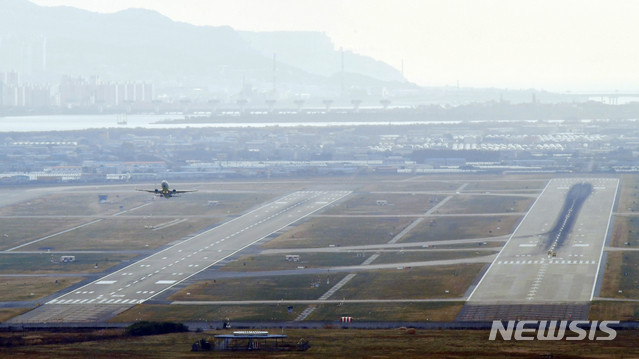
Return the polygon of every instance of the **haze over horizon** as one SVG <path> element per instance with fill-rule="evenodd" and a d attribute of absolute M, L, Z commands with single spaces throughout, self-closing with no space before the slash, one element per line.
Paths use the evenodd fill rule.
<path fill-rule="evenodd" d="M 634 60 L 639 57 L 639 48 L 631 45 L 639 40 L 639 28 L 635 27 L 633 14 L 639 13 L 639 3 L 625 0 L 601 1 L 542 0 L 534 2 L 500 0 L 472 1 L 467 0 L 435 1 L 403 0 L 396 1 L 378 0 L 354 0 L 346 2 L 334 0 L 281 0 L 259 1 L 246 0 L 230 1 L 187 0 L 179 2 L 163 0 L 29 0 L 41 6 L 71 6 L 95 12 L 109 13 L 131 8 L 142 8 L 154 10 L 174 20 L 198 25 L 227 26 L 244 31 L 317 31 L 326 33 L 338 48 L 342 48 L 383 61 L 398 69 L 403 67 L 406 79 L 422 86 L 490 87 L 519 89 L 532 88 L 562 92 L 613 91 L 636 91 L 639 74 L 635 70 Z"/>

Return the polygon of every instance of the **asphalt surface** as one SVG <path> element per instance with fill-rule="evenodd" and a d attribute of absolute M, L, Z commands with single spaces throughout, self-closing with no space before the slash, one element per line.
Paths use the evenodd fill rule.
<path fill-rule="evenodd" d="M 595 284 L 599 273 L 605 241 L 611 221 L 613 207 L 619 183 L 619 179 L 609 178 L 564 178 L 551 180 L 525 216 L 484 276 L 469 296 L 468 304 L 527 304 L 572 303 L 587 302 L 593 299 Z M 591 185 L 591 194 L 588 190 Z"/>
<path fill-rule="evenodd" d="M 34 310 L 12 319 L 10 323 L 57 322 L 69 321 L 76 322 L 99 321 L 119 313 L 135 305 L 149 300 L 175 285 L 268 236 L 344 197 L 351 193 L 346 191 L 298 191 L 269 203 L 243 215 L 168 248 L 73 291 L 50 301 Z"/>
<path fill-rule="evenodd" d="M 577 183 L 570 188 L 566 196 L 562 210 L 555 225 L 548 235 L 548 240 L 546 245 L 547 249 L 555 251 L 562 246 L 573 228 L 577 217 L 585 201 L 592 192 L 592 185 L 589 183 Z"/>

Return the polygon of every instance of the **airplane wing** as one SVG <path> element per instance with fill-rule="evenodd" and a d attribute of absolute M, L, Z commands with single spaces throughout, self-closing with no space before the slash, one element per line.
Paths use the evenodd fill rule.
<path fill-rule="evenodd" d="M 176 194 L 182 193 L 197 192 L 197 190 L 173 190 L 170 192 L 174 193 L 178 193 Z"/>
<path fill-rule="evenodd" d="M 156 189 L 152 190 L 138 189 L 137 189 L 135 190 L 138 191 L 153 193 L 157 193 L 160 191 Z"/>

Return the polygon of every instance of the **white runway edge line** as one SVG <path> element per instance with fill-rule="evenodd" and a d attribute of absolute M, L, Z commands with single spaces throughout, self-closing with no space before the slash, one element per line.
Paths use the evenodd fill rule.
<path fill-rule="evenodd" d="M 517 232 L 519 228 L 524 222 L 527 217 L 532 211 L 532 210 L 549 186 L 553 179 L 550 179 L 544 188 L 535 201 L 521 220 L 504 245 L 486 271 L 471 293 L 468 297 L 466 301 L 470 301 L 472 297 L 475 292 L 479 287 L 499 258 L 503 251 L 512 239 Z"/>
<path fill-rule="evenodd" d="M 602 242 L 602 244 L 598 264 L 597 270 L 595 275 L 591 293 L 590 300 L 591 301 L 593 300 L 596 288 L 596 284 L 598 279 L 600 270 L 603 265 L 602 260 L 606 242 L 606 240 L 610 226 L 613 216 L 614 207 L 616 203 L 617 193 L 618 193 L 620 180 L 617 179 L 616 183 L 614 200 L 612 202 L 607 225 Z"/>

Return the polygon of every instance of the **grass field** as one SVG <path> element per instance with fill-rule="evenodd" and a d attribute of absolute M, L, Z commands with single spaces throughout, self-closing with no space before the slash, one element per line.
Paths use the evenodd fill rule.
<path fill-rule="evenodd" d="M 508 238 L 504 238 L 503 241 L 492 241 L 472 243 L 449 244 L 447 245 L 437 245 L 436 248 L 443 249 L 458 249 L 481 248 L 493 248 L 498 251 L 504 244 Z"/>
<path fill-rule="evenodd" d="M 198 232 L 220 221 L 220 219 L 206 218 L 190 218 L 162 229 L 153 231 L 153 227 L 158 227 L 164 224 L 168 224 L 174 219 L 158 218 L 135 219 L 123 217 L 114 218 L 107 218 L 100 221 L 48 239 L 23 247 L 22 250 L 35 250 L 45 247 L 54 250 L 128 250 L 153 249 L 182 237 L 190 233 Z"/>
<path fill-rule="evenodd" d="M 287 304 L 278 305 L 276 304 L 262 305 L 156 305 L 143 304 L 135 306 L 113 318 L 110 322 L 132 322 L 141 320 L 158 321 L 172 321 L 176 322 L 189 321 L 202 321 L 219 322 L 227 318 L 233 321 L 293 321 L 306 306 L 299 306 L 299 310 L 289 313 Z"/>
<path fill-rule="evenodd" d="M 3 322 L 13 317 L 21 314 L 30 310 L 32 309 L 30 308 L 0 308 L 0 322 Z"/>
<path fill-rule="evenodd" d="M 329 321 L 336 321 L 342 316 L 351 316 L 357 321 L 415 321 L 419 322 L 428 321 L 453 321 L 463 306 L 463 302 L 432 302 L 410 303 L 373 303 L 375 304 L 361 303 L 327 304 L 316 305 L 316 310 L 312 312 L 306 320 Z"/>
<path fill-rule="evenodd" d="M 113 322 L 126 322 L 140 320 L 163 321 L 202 321 L 219 322 L 226 318 L 235 321 L 292 321 L 308 306 L 301 304 L 292 304 L 292 313 L 287 312 L 289 304 L 247 305 L 185 305 L 181 304 L 169 305 L 151 305 L 143 304 L 132 308 L 120 314 Z M 316 321 L 338 321 L 341 316 L 351 316 L 358 321 L 453 321 L 463 305 L 463 302 L 422 302 L 420 303 L 377 303 L 373 304 L 361 303 L 354 304 L 350 303 L 336 304 L 332 303 L 318 304 L 307 320 Z"/>
<path fill-rule="evenodd" d="M 264 248 L 294 248 L 327 247 L 331 245 L 345 246 L 387 243 L 398 233 L 411 223 L 412 219 L 402 218 L 312 218 L 312 219 L 292 228 L 283 234 L 263 245 Z"/>
<path fill-rule="evenodd" d="M 635 248 L 639 247 L 639 217 L 631 216 L 615 216 L 614 219 L 613 230 L 610 245 L 614 247 Z"/>
<path fill-rule="evenodd" d="M 333 297 L 337 299 L 415 299 L 438 298 L 459 298 L 463 296 L 470 285 L 481 271 L 483 264 L 466 264 L 468 265 L 427 267 L 417 267 L 408 269 L 398 269 L 360 272 L 346 285 L 336 292 Z"/>
<path fill-rule="evenodd" d="M 244 256 L 224 266 L 219 270 L 226 271 L 251 272 L 258 271 L 281 270 L 287 270 L 298 269 L 299 266 L 310 267 L 342 266 L 359 265 L 369 257 L 372 253 L 304 253 L 300 255 L 300 262 L 287 261 L 284 255 L 266 255 Z M 290 254 L 296 254 L 294 250 Z"/>
<path fill-rule="evenodd" d="M 373 262 L 374 264 L 397 263 L 415 262 L 467 258 L 490 255 L 491 254 L 496 254 L 499 250 L 489 251 L 477 251 L 467 250 L 461 251 L 457 250 L 453 251 L 438 251 L 436 252 L 427 250 L 413 251 L 408 250 L 401 252 L 384 252 Z"/>
<path fill-rule="evenodd" d="M 153 197 L 152 204 L 129 212 L 131 214 L 149 216 L 190 216 L 221 217 L 238 214 L 274 198 L 276 194 L 268 193 L 209 193 L 204 192 L 200 193 L 185 194 L 179 197 L 168 199 Z"/>
<path fill-rule="evenodd" d="M 541 191 L 546 185 L 548 178 L 531 179 L 514 176 L 513 180 L 504 180 L 500 179 L 479 181 L 469 181 L 467 186 L 464 189 L 464 191 L 511 191 L 515 192 L 520 191 L 524 191 L 528 192 L 533 191 Z"/>
<path fill-rule="evenodd" d="M 224 301 L 233 300 L 262 300 L 299 299 L 308 300 L 317 299 L 347 274 L 341 273 L 329 273 L 314 275 L 304 275 L 274 276 L 253 278 L 225 279 L 201 281 L 190 285 L 169 297 L 168 300 L 191 300 L 195 301 L 206 300 Z"/>
<path fill-rule="evenodd" d="M 510 234 L 519 220 L 521 216 L 491 216 L 489 217 L 442 217 L 428 218 L 422 222 L 399 241 L 404 242 L 413 242 L 432 241 L 490 237 L 498 236 Z"/>
<path fill-rule="evenodd" d="M 444 196 L 418 194 L 370 193 L 357 193 L 350 196 L 344 201 L 326 211 L 325 214 L 368 215 L 383 215 L 406 214 L 423 214 L 442 200 Z M 380 205 L 376 202 L 380 200 L 386 201 L 386 204 Z"/>
<path fill-rule="evenodd" d="M 463 191 L 497 191 L 524 192 L 528 193 L 536 191 L 541 191 L 545 186 L 550 177 L 549 175 L 479 175 L 459 176 L 443 175 L 439 176 L 425 175 L 425 176 L 402 179 L 380 181 L 374 184 L 366 185 L 361 188 L 362 191 L 404 191 L 408 192 L 413 191 L 417 192 L 428 191 L 454 191 L 462 185 L 466 183 Z"/>
<path fill-rule="evenodd" d="M 465 195 L 457 195 L 447 202 L 441 207 L 436 210 L 435 213 L 457 214 L 472 214 L 495 213 L 526 212 L 535 199 L 530 197 L 508 196 L 500 196 L 478 195 L 473 196 Z"/>
<path fill-rule="evenodd" d="M 609 301 L 597 300 L 592 302 L 589 315 L 589 320 L 608 320 L 631 321 L 635 321 L 639 320 L 639 302 Z"/>
<path fill-rule="evenodd" d="M 603 283 L 600 296 L 603 297 L 631 299 L 639 299 L 639 252 L 609 252 L 607 256 L 606 266 Z"/>
<path fill-rule="evenodd" d="M 0 302 L 7 301 L 21 301 L 36 300 L 47 296 L 86 279 L 81 277 L 0 277 Z"/>
<path fill-rule="evenodd" d="M 192 343 L 203 338 L 214 342 L 214 335 L 228 334 L 232 331 L 220 331 L 181 333 L 139 337 L 123 337 L 123 331 L 114 330 L 67 333 L 24 332 L 20 333 L 1 333 L 0 339 L 19 337 L 27 343 L 44 343 L 37 345 L 23 345 L 0 348 L 0 355 L 5 357 L 58 358 L 72 359 L 79 358 L 205 358 L 209 357 L 224 358 L 334 358 L 451 358 L 522 358 L 526 359 L 553 358 L 581 358 L 592 359 L 615 358 L 639 358 L 639 348 L 635 345 L 639 337 L 639 331 L 619 331 L 616 339 L 612 341 L 587 340 L 578 342 L 562 340 L 558 341 L 488 341 L 489 331 L 485 330 L 410 330 L 399 329 L 375 330 L 324 329 L 317 330 L 289 329 L 283 332 L 288 336 L 285 343 L 294 344 L 302 338 L 308 340 L 311 346 L 307 352 L 203 352 L 190 352 Z M 58 342 L 69 344 L 43 344 Z M 95 337 L 104 337 L 108 339 L 99 340 Z"/>
<path fill-rule="evenodd" d="M 46 236 L 54 234 L 66 229 L 88 222 L 86 219 L 78 218 L 71 219 L 71 218 L 60 219 L 54 218 L 0 218 L 0 250 L 6 250 L 25 243 L 42 238 Z"/>
<path fill-rule="evenodd" d="M 214 192 L 219 191 L 254 192 L 265 193 L 272 193 L 276 195 L 283 194 L 287 194 L 292 191 L 296 191 L 305 189 L 310 185 L 317 183 L 312 179 L 272 180 L 266 181 L 262 179 L 254 180 L 229 181 L 223 181 L 209 182 L 190 184 L 184 184 L 171 182 L 171 186 L 181 189 L 192 188 L 199 190 L 198 194 L 208 191 Z M 157 187 L 158 183 L 152 183 L 143 188 L 153 188 Z M 324 179 L 327 181 L 336 180 L 329 177 Z M 340 178 L 335 181 L 343 181 L 343 178 Z M 144 187 L 140 184 L 139 188 Z"/>
<path fill-rule="evenodd" d="M 632 212 L 639 211 L 639 176 L 635 175 L 622 175 L 620 185 L 620 193 L 618 197 L 618 202 L 616 210 L 618 212 Z"/>
<path fill-rule="evenodd" d="M 438 180 L 416 179 L 411 181 L 391 180 L 379 181 L 375 183 L 362 186 L 360 190 L 364 192 L 393 192 L 398 191 L 413 192 L 444 191 L 453 191 L 460 187 L 464 182 L 457 180 Z"/>
<path fill-rule="evenodd" d="M 14 205 L 0 208 L 0 215 L 13 216 L 40 216 L 44 215 L 55 216 L 81 216 L 104 215 L 111 215 L 119 212 L 137 207 L 147 202 L 148 197 L 138 192 L 133 191 L 114 194 L 109 194 L 107 203 L 100 203 L 98 196 L 101 193 L 97 191 L 94 193 L 89 192 L 75 193 L 61 193 L 49 195 Z"/>
<path fill-rule="evenodd" d="M 21 273 L 34 274 L 71 273 L 91 273 L 100 272 L 115 265 L 128 261 L 136 256 L 135 254 L 97 253 L 87 253 L 75 254 L 75 261 L 64 263 L 59 262 L 62 254 L 38 253 L 29 254 L 27 253 L 0 253 L 0 273 L 5 274 L 17 274 Z M 99 268 L 93 268 L 97 264 Z"/>

